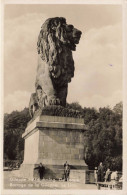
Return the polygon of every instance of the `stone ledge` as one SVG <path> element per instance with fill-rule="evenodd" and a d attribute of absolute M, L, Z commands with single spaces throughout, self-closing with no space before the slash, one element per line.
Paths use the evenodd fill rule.
<path fill-rule="evenodd" d="M 42 128 L 63 129 L 68 130 L 66 129 L 73 130 L 78 130 L 76 129 L 83 130 L 87 130 L 87 126 L 84 124 L 84 120 L 79 118 L 64 117 L 50 116 L 45 116 L 41 115 L 43 116 L 38 116 L 34 121 L 29 124 L 22 136 L 23 138 L 27 136 L 29 134 L 33 133 L 33 129 L 34 130 L 37 128 Z"/>
<path fill-rule="evenodd" d="M 75 123 L 84 124 L 84 119 L 82 118 L 65 117 L 55 116 L 41 115 L 39 120 L 42 121 L 51 122 L 55 122 L 70 123 Z"/>
<path fill-rule="evenodd" d="M 31 126 L 27 128 L 23 134 L 22 133 L 22 138 L 26 137 L 29 133 L 31 136 L 31 134 L 35 129 L 38 130 L 37 128 L 48 128 L 57 130 L 60 129 L 69 130 L 67 129 L 72 130 L 81 130 L 85 131 L 86 130 L 86 126 L 83 124 L 67 124 L 57 123 L 49 122 L 51 123 L 47 122 L 37 122 L 32 125 L 33 127 L 32 129 Z"/>
<path fill-rule="evenodd" d="M 55 122 L 45 122 L 41 121 L 36 123 L 37 126 L 35 127 L 39 128 L 37 127 L 42 128 L 40 127 L 45 128 L 45 127 L 48 128 L 63 129 L 76 129 L 85 130 L 86 128 L 84 124 L 69 123 Z"/>

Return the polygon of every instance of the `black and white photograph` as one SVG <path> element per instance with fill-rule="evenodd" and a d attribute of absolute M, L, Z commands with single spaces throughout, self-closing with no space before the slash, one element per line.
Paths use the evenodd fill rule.
<path fill-rule="evenodd" d="M 123 19 L 124 1 L 117 1 L 117 4 L 104 1 L 98 1 L 90 4 L 76 1 L 61 3 L 57 1 L 36 1 L 18 1 L 3 1 L 2 4 L 2 70 L 2 119 L 3 123 L 2 132 L 2 172 L 1 176 L 2 180 L 2 195 L 43 194 L 80 194 L 111 194 L 125 194 L 124 187 L 124 179 L 127 173 L 124 167 L 124 158 L 127 154 L 124 154 L 123 122 L 124 98 L 124 73 L 123 68 L 125 68 L 124 47 Z M 127 7 L 127 1 L 124 6 Z"/>

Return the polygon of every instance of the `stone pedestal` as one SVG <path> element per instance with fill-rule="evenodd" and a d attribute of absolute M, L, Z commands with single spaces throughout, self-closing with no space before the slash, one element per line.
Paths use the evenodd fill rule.
<path fill-rule="evenodd" d="M 34 178 L 38 177 L 38 171 L 34 168 L 38 166 L 40 162 L 44 165 L 45 171 L 44 178 L 57 179 L 64 177 L 64 169 L 63 164 L 67 161 L 71 166 L 70 180 L 76 172 L 73 175 L 72 170 L 77 170 L 79 174 L 78 178 L 85 178 L 85 174 L 84 170 L 88 169 L 85 163 L 84 158 L 84 132 L 86 129 L 83 119 L 66 117 L 46 116 L 40 116 L 34 120 L 26 129 L 22 136 L 25 140 L 24 159 L 23 163 L 21 166 L 21 174 L 25 177 L 30 178 Z"/>

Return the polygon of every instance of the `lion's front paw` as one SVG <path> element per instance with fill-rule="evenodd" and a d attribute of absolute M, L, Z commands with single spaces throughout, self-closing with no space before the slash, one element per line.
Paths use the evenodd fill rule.
<path fill-rule="evenodd" d="M 52 99 L 49 101 L 49 105 L 60 105 L 60 99 L 58 98 L 54 99 Z"/>

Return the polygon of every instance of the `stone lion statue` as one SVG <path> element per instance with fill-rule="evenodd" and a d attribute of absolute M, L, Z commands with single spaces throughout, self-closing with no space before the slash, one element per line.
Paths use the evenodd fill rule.
<path fill-rule="evenodd" d="M 78 44 L 81 36 L 81 31 L 77 29 L 72 25 L 70 25 L 66 23 L 66 19 L 62 17 L 57 17 L 53 18 L 50 18 L 45 21 L 41 28 L 38 38 L 37 46 L 38 54 L 38 63 L 36 81 L 35 83 L 36 93 L 32 94 L 31 97 L 29 107 L 31 116 L 33 115 L 32 110 L 34 106 L 35 103 L 37 109 L 38 107 L 42 108 L 49 105 L 57 105 L 66 106 L 66 100 L 68 88 L 68 83 L 71 82 L 71 79 L 74 75 L 74 62 L 72 54 L 73 53 L 71 52 L 76 50 L 76 44 Z M 38 95 L 38 90 L 39 92 L 40 95 Z"/>

